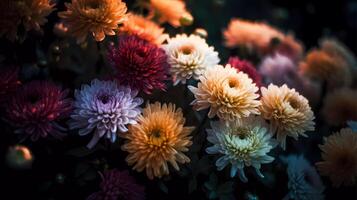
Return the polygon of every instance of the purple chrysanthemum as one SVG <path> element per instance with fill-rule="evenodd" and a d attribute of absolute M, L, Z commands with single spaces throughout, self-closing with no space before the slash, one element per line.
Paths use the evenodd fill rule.
<path fill-rule="evenodd" d="M 100 185 L 100 191 L 94 193 L 87 198 L 87 200 L 116 200 L 120 199 L 131 200 L 144 200 L 145 196 L 144 187 L 136 184 L 134 178 L 129 175 L 128 171 L 124 171 L 122 172 L 118 170 L 114 169 L 115 170 L 110 170 L 105 172 L 102 176 L 102 181 Z"/>
<path fill-rule="evenodd" d="M 92 139 L 86 147 L 91 148 L 98 142 L 100 138 L 104 136 L 114 142 L 117 137 L 117 131 L 124 132 L 128 131 L 126 125 L 131 124 L 136 124 L 136 120 L 141 112 L 139 107 L 144 101 L 140 98 L 136 97 L 138 91 L 134 91 L 127 87 L 121 87 L 114 81 L 101 81 L 96 79 L 91 82 L 91 85 L 83 85 L 80 91 L 75 90 L 75 101 L 74 105 L 75 109 L 71 117 L 73 119 L 70 123 L 71 129 L 79 129 L 79 135 L 86 135 L 93 131 L 95 131 Z"/>
<path fill-rule="evenodd" d="M 8 99 L 10 94 L 11 94 L 17 89 L 20 84 L 20 82 L 18 79 L 18 74 L 19 68 L 17 67 L 7 67 L 0 69 L 0 104 L 2 104 Z"/>
<path fill-rule="evenodd" d="M 262 80 L 261 76 L 253 65 L 253 64 L 248 61 L 239 59 L 238 57 L 230 57 L 228 61 L 228 65 L 229 64 L 234 68 L 245 73 L 250 77 L 259 89 L 262 85 Z"/>
<path fill-rule="evenodd" d="M 72 101 L 67 98 L 68 92 L 67 90 L 63 91 L 56 85 L 50 82 L 44 81 L 32 81 L 18 89 L 7 104 L 6 111 L 6 120 L 12 124 L 13 126 L 17 128 L 16 132 L 25 134 L 25 135 L 30 137 L 34 141 L 38 140 L 41 137 L 47 137 L 49 134 L 59 139 L 63 136 L 66 129 L 58 124 L 58 121 L 69 115 L 72 107 Z"/>
<path fill-rule="evenodd" d="M 167 61 L 167 57 L 164 50 L 155 45 L 148 42 L 136 36 L 121 36 L 119 39 L 119 43 L 117 47 L 112 46 L 109 51 L 108 57 L 113 67 L 116 71 L 115 77 L 121 85 L 127 85 L 134 89 L 150 94 L 155 89 L 164 90 L 166 87 L 164 81 L 168 79 L 168 75 L 169 65 Z"/>

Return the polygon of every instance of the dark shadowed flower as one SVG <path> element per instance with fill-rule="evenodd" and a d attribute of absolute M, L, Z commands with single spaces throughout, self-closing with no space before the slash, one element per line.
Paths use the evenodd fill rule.
<path fill-rule="evenodd" d="M 167 57 L 164 50 L 136 36 L 123 36 L 119 38 L 119 43 L 117 47 L 112 46 L 109 51 L 109 59 L 117 73 L 116 73 L 115 77 L 121 85 L 128 85 L 132 88 L 150 94 L 155 89 L 165 90 L 165 85 L 164 81 L 169 77 L 167 77 L 169 66 L 167 62 Z"/>
<path fill-rule="evenodd" d="M 16 67 L 10 66 L 12 67 L 8 67 L 0 69 L 0 102 L 1 104 L 5 102 L 9 97 L 9 95 L 13 93 L 18 87 L 20 85 L 20 81 L 18 79 L 18 73 L 19 69 Z"/>
<path fill-rule="evenodd" d="M 301 155 L 300 156 L 294 155 L 290 155 L 287 157 L 282 157 L 281 160 L 287 164 L 288 184 L 289 192 L 284 199 L 305 200 L 320 200 L 324 199 L 323 190 L 324 192 L 324 187 L 321 179 L 315 168 Z"/>
<path fill-rule="evenodd" d="M 96 79 L 91 82 L 91 85 L 82 85 L 81 90 L 76 90 L 75 95 L 74 112 L 71 116 L 72 120 L 70 123 L 70 129 L 79 129 L 79 135 L 86 135 L 90 133 L 94 130 L 94 135 L 87 147 L 91 148 L 98 142 L 100 138 L 104 136 L 112 142 L 115 142 L 117 137 L 117 131 L 124 132 L 128 130 L 126 126 L 130 124 L 136 124 L 136 120 L 141 111 L 139 107 L 144 101 L 140 98 L 136 98 L 137 92 L 127 87 L 121 87 L 114 81 L 101 81 Z"/>
<path fill-rule="evenodd" d="M 253 81 L 257 86 L 259 89 L 262 85 L 262 80 L 261 76 L 257 71 L 253 65 L 253 64 L 248 61 L 239 59 L 238 57 L 230 57 L 228 61 L 228 64 L 232 65 L 231 66 L 239 71 L 246 73 Z"/>
<path fill-rule="evenodd" d="M 87 198 L 87 200 L 116 200 L 120 199 L 131 200 L 141 200 L 145 199 L 144 187 L 139 185 L 135 182 L 134 178 L 129 175 L 128 171 L 121 171 L 115 169 L 109 170 L 104 172 L 101 176 L 102 177 L 102 181 L 100 185 L 100 191 L 94 193 Z"/>
<path fill-rule="evenodd" d="M 64 91 L 56 85 L 47 81 L 33 81 L 18 89 L 7 105 L 6 112 L 6 120 L 10 122 L 13 126 L 17 128 L 16 133 L 21 133 L 35 141 L 41 137 L 45 138 L 49 135 L 59 138 L 64 135 L 65 128 L 59 125 L 58 121 L 69 115 L 72 106 L 71 100 L 67 98 L 68 90 Z"/>

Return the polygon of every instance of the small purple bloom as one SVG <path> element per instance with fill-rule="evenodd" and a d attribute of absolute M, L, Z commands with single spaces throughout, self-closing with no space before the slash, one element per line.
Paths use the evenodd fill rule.
<path fill-rule="evenodd" d="M 102 176 L 102 181 L 100 185 L 100 191 L 94 193 L 87 198 L 87 200 L 116 200 L 120 199 L 131 200 L 144 200 L 145 196 L 144 187 L 136 184 L 134 178 L 129 175 L 128 171 L 124 171 L 122 172 L 118 170 L 114 169 L 115 170 L 110 170 L 105 172 Z"/>
<path fill-rule="evenodd" d="M 104 136 L 112 142 L 115 142 L 117 137 L 117 131 L 124 132 L 128 131 L 126 126 L 130 124 L 137 124 L 136 120 L 142 111 L 139 106 L 143 103 L 143 99 L 136 97 L 138 92 L 132 90 L 128 87 L 121 87 L 114 81 L 101 81 L 96 79 L 91 82 L 91 85 L 82 85 L 81 91 L 76 90 L 75 95 L 74 112 L 71 116 L 72 120 L 70 124 L 71 129 L 79 129 L 79 135 L 86 135 L 94 131 L 94 134 L 92 139 L 86 147 L 91 148 L 98 142 L 100 138 Z"/>

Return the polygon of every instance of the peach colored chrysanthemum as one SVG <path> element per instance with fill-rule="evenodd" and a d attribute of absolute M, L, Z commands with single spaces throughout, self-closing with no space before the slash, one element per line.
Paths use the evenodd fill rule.
<path fill-rule="evenodd" d="M 316 163 L 318 169 L 321 175 L 329 177 L 335 187 L 339 187 L 341 185 L 354 185 L 357 181 L 357 133 L 352 131 L 352 129 L 348 128 L 344 128 L 338 133 L 329 136 L 324 140 L 324 144 L 319 146 L 322 152 L 322 159 L 323 161 Z"/>
<path fill-rule="evenodd" d="M 313 131 L 315 123 L 313 121 L 314 115 L 309 105 L 308 100 L 293 89 L 288 88 L 285 84 L 281 87 L 271 84 L 267 87 L 269 88 L 262 87 L 261 90 L 262 95 L 261 100 L 262 104 L 260 108 L 262 117 L 270 121 L 271 126 L 273 134 L 277 133 L 277 139 L 280 143 L 282 148 L 285 149 L 286 139 L 287 135 L 297 140 L 300 135 L 306 137 L 308 136 L 304 133 L 307 131 Z"/>
<path fill-rule="evenodd" d="M 164 28 L 162 28 L 158 25 L 152 21 L 147 19 L 142 16 L 131 13 L 128 16 L 128 20 L 124 22 L 122 28 L 121 26 L 120 31 L 128 34 L 132 34 L 137 35 L 137 36 L 154 44 L 160 45 L 161 44 L 168 38 L 168 34 L 164 34 Z"/>
<path fill-rule="evenodd" d="M 357 90 L 347 89 L 348 88 L 344 88 L 342 89 L 336 90 L 331 93 L 329 93 L 326 97 L 324 101 L 324 105 L 322 111 L 323 116 L 325 120 L 328 124 L 333 126 L 337 126 L 345 124 L 348 120 L 353 120 L 357 121 Z"/>
<path fill-rule="evenodd" d="M 0 37 L 5 35 L 8 39 L 13 40 L 17 37 L 18 26 L 22 23 L 26 31 L 33 30 L 37 31 L 41 31 L 41 26 L 45 24 L 47 21 L 46 17 L 51 13 L 54 9 L 55 4 L 50 0 L 2 0 L 0 3 Z"/>
<path fill-rule="evenodd" d="M 122 24 L 126 19 L 126 14 L 127 8 L 125 3 L 120 0 L 72 0 L 72 3 L 66 3 L 67 10 L 59 13 L 59 17 L 61 18 L 68 28 L 69 34 L 77 38 L 77 42 L 83 42 L 86 38 L 88 33 L 92 34 L 96 41 L 101 41 L 105 39 L 105 35 L 115 35 L 115 30 L 119 29 L 119 24 Z"/>
<path fill-rule="evenodd" d="M 129 154 L 126 159 L 129 165 L 134 165 L 132 169 L 142 172 L 145 168 L 147 176 L 151 179 L 155 177 L 161 177 L 169 174 L 168 162 L 174 167 L 174 169 L 179 170 L 178 163 L 187 163 L 191 160 L 183 153 L 188 151 L 188 147 L 192 144 L 190 134 L 194 128 L 192 127 L 184 127 L 185 119 L 180 108 L 176 110 L 175 105 L 170 103 L 161 105 L 158 101 L 157 103 L 147 105 L 143 110 L 143 114 L 138 119 L 138 124 L 130 126 L 128 133 L 122 134 L 122 137 L 128 140 L 122 147 L 123 150 L 129 152 Z"/>
<path fill-rule="evenodd" d="M 160 23 L 164 23 L 167 22 L 173 26 L 178 28 L 181 24 L 182 26 L 181 21 L 183 18 L 188 18 L 184 16 L 191 16 L 192 19 L 192 17 L 188 11 L 186 10 L 186 6 L 184 1 L 176 0 L 150 0 L 150 16 L 152 17 L 157 16 Z"/>
<path fill-rule="evenodd" d="M 251 114 L 258 114 L 260 113 L 258 108 L 261 103 L 256 99 L 260 96 L 257 93 L 258 89 L 256 86 L 248 76 L 248 75 L 242 72 L 237 72 L 237 70 L 229 65 L 223 66 L 219 65 L 208 68 L 201 77 L 197 87 L 189 86 L 189 88 L 196 98 L 192 103 L 194 110 L 202 110 L 210 107 L 208 117 L 212 118 L 216 115 L 222 119 L 232 121 L 240 118 L 247 117 Z"/>

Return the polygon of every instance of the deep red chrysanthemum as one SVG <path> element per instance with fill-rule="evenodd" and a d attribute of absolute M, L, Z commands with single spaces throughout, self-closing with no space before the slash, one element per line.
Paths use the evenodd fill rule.
<path fill-rule="evenodd" d="M 45 81 L 33 81 L 27 84 L 26 84 L 19 88 L 9 101 L 6 108 L 6 120 L 12 124 L 17 129 L 16 132 L 21 133 L 35 141 L 42 137 L 46 137 L 49 135 L 59 138 L 63 135 L 66 129 L 58 124 L 59 120 L 69 115 L 71 110 L 72 104 L 71 100 L 67 98 L 68 91 L 62 91 L 61 88 L 52 83 Z"/>
<path fill-rule="evenodd" d="M 234 68 L 247 74 L 253 81 L 257 86 L 259 89 L 262 85 L 262 80 L 261 76 L 253 65 L 253 64 L 248 61 L 239 59 L 238 57 L 230 57 L 228 61 L 228 65 L 229 64 Z"/>
<path fill-rule="evenodd" d="M 20 84 L 20 80 L 19 82 L 18 77 L 19 68 L 17 67 L 7 67 L 0 69 L 0 101 L 1 107 L 3 104 L 16 89 Z"/>
<path fill-rule="evenodd" d="M 167 62 L 167 57 L 164 50 L 136 36 L 121 36 L 119 39 L 119 43 L 117 47 L 112 46 L 109 51 L 108 57 L 113 67 L 116 71 L 115 77 L 120 84 L 129 86 L 134 89 L 150 94 L 155 89 L 164 90 L 166 87 L 164 82 L 168 77 L 168 71 L 169 65 Z"/>
<path fill-rule="evenodd" d="M 140 186 L 141 185 L 136 184 L 134 178 L 129 175 L 128 171 L 124 171 L 122 172 L 118 170 L 114 169 L 115 170 L 110 170 L 105 172 L 102 176 L 102 181 L 100 185 L 100 191 L 94 193 L 87 198 L 87 200 L 116 200 L 120 199 L 131 200 L 144 200 L 145 198 L 144 187 Z"/>

